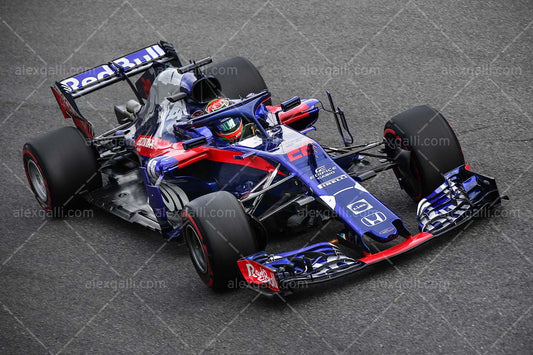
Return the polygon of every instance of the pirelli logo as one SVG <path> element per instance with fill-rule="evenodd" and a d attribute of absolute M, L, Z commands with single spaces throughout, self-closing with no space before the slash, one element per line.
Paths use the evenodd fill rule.
<path fill-rule="evenodd" d="M 344 174 L 326 181 L 325 182 L 318 185 L 318 189 L 322 189 L 333 184 L 334 184 L 347 178 L 347 175 Z"/>

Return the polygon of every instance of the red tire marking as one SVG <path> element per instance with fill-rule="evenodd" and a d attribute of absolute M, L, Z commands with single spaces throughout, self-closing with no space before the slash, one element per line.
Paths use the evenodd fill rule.
<path fill-rule="evenodd" d="M 208 287 L 212 287 L 214 281 L 213 278 L 213 272 L 212 268 L 210 264 L 208 251 L 202 235 L 197 225 L 189 214 L 185 211 L 184 212 L 183 210 L 182 215 L 188 219 L 193 226 L 196 231 L 202 242 L 202 247 L 206 256 L 206 258 L 208 269 L 208 273 L 210 277 L 208 282 L 205 282 Z"/>

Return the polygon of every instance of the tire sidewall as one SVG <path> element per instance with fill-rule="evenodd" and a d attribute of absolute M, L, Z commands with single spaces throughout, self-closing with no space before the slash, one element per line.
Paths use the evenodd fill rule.
<path fill-rule="evenodd" d="M 31 189 L 37 201 L 40 205 L 42 209 L 48 212 L 52 211 L 53 207 L 52 202 L 52 195 L 50 191 L 50 187 L 48 181 L 48 176 L 46 170 L 43 169 L 39 163 L 38 155 L 31 145 L 26 144 L 23 149 L 23 162 L 26 176 L 29 183 Z M 44 202 L 37 197 L 37 193 L 31 181 L 28 169 L 28 164 L 31 159 L 34 162 L 39 170 L 43 178 L 47 193 L 47 200 L 48 201 Z"/>
<path fill-rule="evenodd" d="M 85 137 L 77 128 L 68 126 L 44 134 L 25 144 L 23 150 L 22 158 L 27 179 L 34 194 L 41 207 L 46 211 L 55 213 L 65 207 L 72 206 L 71 202 L 82 187 L 93 188 L 101 186 L 101 179 L 98 173 L 96 152 L 93 147 L 88 144 Z M 33 161 L 41 173 L 48 195 L 45 203 L 38 198 L 34 187 L 31 181 L 28 169 L 29 160 Z"/>
<path fill-rule="evenodd" d="M 200 240 L 204 253 L 206 257 L 207 268 L 207 272 L 203 273 L 194 261 L 193 261 L 193 265 L 198 274 L 204 283 L 209 287 L 214 287 L 214 275 L 213 268 L 211 264 L 212 257 L 212 253 L 210 253 L 210 248 L 204 236 L 204 232 L 200 228 L 197 223 L 189 213 L 186 209 L 185 211 L 182 212 L 182 216 L 185 220 L 182 226 L 182 231 L 186 234 L 186 229 L 190 227 L 195 230 Z M 194 258 L 193 253 L 189 243 L 188 236 L 184 236 L 188 247 L 189 255 L 192 261 Z"/>
<path fill-rule="evenodd" d="M 238 279 L 240 275 L 236 261 L 242 257 L 250 255 L 259 251 L 259 243 L 240 202 L 231 194 L 225 191 L 219 191 L 199 197 L 186 206 L 182 212 L 182 232 L 186 232 L 186 228 L 192 227 L 197 232 L 207 259 L 207 272 L 203 273 L 195 263 L 191 246 L 185 235 L 190 257 L 197 272 L 206 285 L 216 290 L 222 290 L 227 288 L 230 281 Z M 222 208 L 226 210 L 231 210 L 235 212 L 233 218 L 214 217 L 209 213 Z"/>

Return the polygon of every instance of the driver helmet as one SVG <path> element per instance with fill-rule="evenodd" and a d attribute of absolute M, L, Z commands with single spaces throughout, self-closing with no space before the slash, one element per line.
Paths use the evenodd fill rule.
<path fill-rule="evenodd" d="M 220 120 L 220 121 L 213 125 L 215 135 L 223 139 L 228 142 L 232 143 L 236 141 L 241 137 L 243 129 L 242 121 L 240 117 L 227 117 Z M 225 98 L 218 98 L 213 100 L 208 103 L 205 109 L 206 113 L 211 113 L 231 105 L 230 101 Z"/>

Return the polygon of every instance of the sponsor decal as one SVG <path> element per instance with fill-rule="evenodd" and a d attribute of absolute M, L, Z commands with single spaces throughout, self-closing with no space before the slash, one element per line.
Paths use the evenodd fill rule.
<path fill-rule="evenodd" d="M 95 81 L 101 80 L 109 76 L 115 75 L 115 70 L 110 65 L 106 64 L 63 80 L 59 83 L 68 91 L 75 91 L 80 89 Z M 164 50 L 158 45 L 154 45 L 138 51 L 112 61 L 112 63 L 126 70 L 130 69 L 159 58 L 165 55 Z"/>
<path fill-rule="evenodd" d="M 134 146 L 136 150 L 139 155 L 146 156 L 152 158 L 156 156 L 171 153 L 173 152 L 173 148 L 177 152 L 181 153 L 183 148 L 182 149 L 181 143 L 174 144 L 168 141 L 156 137 L 141 135 L 136 138 Z"/>
<path fill-rule="evenodd" d="M 318 185 L 318 189 L 322 189 L 326 187 L 348 178 L 348 176 L 344 174 L 337 177 L 333 178 Z"/>
<path fill-rule="evenodd" d="M 308 153 L 307 144 L 303 146 L 302 146 L 287 153 L 288 159 L 292 162 L 306 156 L 308 156 Z"/>
<path fill-rule="evenodd" d="M 382 223 L 387 220 L 386 216 L 381 212 L 378 211 L 361 218 L 361 222 L 365 225 L 369 227 L 372 227 Z"/>
<path fill-rule="evenodd" d="M 274 271 L 256 262 L 249 260 L 239 260 L 238 263 L 241 272 L 246 280 L 250 283 L 267 286 L 270 289 L 274 291 L 279 291 L 279 287 Z"/>
<path fill-rule="evenodd" d="M 373 208 L 373 206 L 364 199 L 362 199 L 346 206 L 356 215 L 358 215 Z"/>
<path fill-rule="evenodd" d="M 152 149 L 154 149 L 155 145 L 155 140 L 153 137 L 141 136 L 140 136 L 135 144 L 137 148 L 142 147 Z"/>
<path fill-rule="evenodd" d="M 314 173 L 315 174 L 309 178 L 313 179 L 317 178 L 315 179 L 321 180 L 329 176 L 333 175 L 336 171 L 336 167 L 334 166 L 328 168 L 324 165 L 321 166 L 315 169 Z"/>
<path fill-rule="evenodd" d="M 393 231 L 394 231 L 395 228 L 394 227 L 390 227 L 388 228 L 383 230 L 379 232 L 379 234 L 383 234 L 383 235 L 391 233 Z"/>

